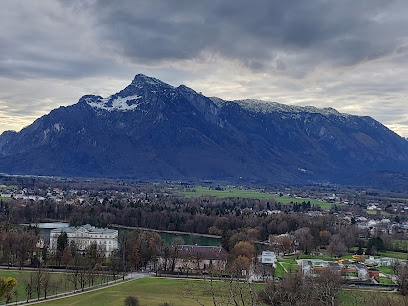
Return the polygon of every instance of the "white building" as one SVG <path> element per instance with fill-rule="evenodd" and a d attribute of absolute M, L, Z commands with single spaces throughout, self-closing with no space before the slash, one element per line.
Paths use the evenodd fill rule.
<path fill-rule="evenodd" d="M 274 252 L 270 251 L 263 251 L 261 257 L 261 263 L 264 264 L 272 264 L 275 268 L 276 266 L 276 259 L 277 261 L 276 254 Z"/>
<path fill-rule="evenodd" d="M 50 251 L 55 252 L 57 248 L 57 242 L 58 238 L 62 232 L 67 233 L 68 240 L 68 244 L 74 243 L 80 251 L 84 250 L 92 244 L 96 244 L 99 250 L 103 253 L 105 257 L 109 257 L 112 252 L 113 251 L 118 248 L 118 230 L 109 229 L 103 228 L 97 228 L 88 224 L 82 226 L 76 227 L 71 227 L 59 228 L 51 230 L 50 237 Z"/>

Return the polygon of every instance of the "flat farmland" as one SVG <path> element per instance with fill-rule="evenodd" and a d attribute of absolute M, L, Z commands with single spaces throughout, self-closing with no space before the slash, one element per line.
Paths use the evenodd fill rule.
<path fill-rule="evenodd" d="M 266 193 L 254 190 L 246 190 L 235 188 L 226 188 L 222 190 L 212 189 L 205 187 L 195 187 L 187 190 L 183 192 L 184 196 L 188 198 L 193 197 L 210 196 L 222 198 L 237 198 L 260 199 L 273 199 L 277 202 L 284 204 L 292 203 L 290 202 L 301 204 L 302 202 L 306 202 L 310 201 L 311 205 L 315 205 L 319 206 L 324 209 L 330 209 L 333 203 L 324 202 L 316 199 L 304 198 L 296 198 L 288 196 L 280 196 L 276 194 Z"/>

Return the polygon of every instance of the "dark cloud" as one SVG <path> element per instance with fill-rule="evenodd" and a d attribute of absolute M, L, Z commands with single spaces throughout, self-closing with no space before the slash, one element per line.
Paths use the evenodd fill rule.
<path fill-rule="evenodd" d="M 0 4 L 1 16 L 0 74 L 17 77 L 44 76 L 52 75 L 63 78 L 71 78 L 112 73 L 117 62 L 129 60 L 135 64 L 157 65 L 186 60 L 203 60 L 203 54 L 215 54 L 229 60 L 237 60 L 254 71 L 265 71 L 269 69 L 279 67 L 276 71 L 297 77 L 303 77 L 321 62 L 336 66 L 350 66 L 365 60 L 371 60 L 385 56 L 401 48 L 401 38 L 405 36 L 405 19 L 396 17 L 403 15 L 407 10 L 405 2 L 373 0 L 357 1 L 329 1 L 325 0 L 301 1 L 260 0 L 256 1 L 237 0 L 231 1 L 214 0 L 210 1 L 173 1 L 161 0 L 139 1 L 128 0 L 116 1 L 99 0 L 52 1 L 34 1 L 28 3 L 24 1 L 5 0 Z M 305 61 L 299 70 L 297 60 L 284 59 L 286 54 L 296 54 Z"/>
<path fill-rule="evenodd" d="M 364 60 L 372 60 L 386 55 L 398 49 L 402 33 L 398 27 L 405 25 L 393 18 L 394 12 L 406 11 L 406 4 L 400 1 L 269 1 L 239 1 L 152 1 L 142 4 L 132 1 L 122 1 L 120 6 L 116 2 L 99 0 L 86 9 L 95 16 L 100 40 L 111 42 L 115 53 L 119 53 L 135 62 L 143 61 L 152 62 L 199 58 L 203 51 L 214 52 L 226 58 L 238 59 L 251 68 L 257 70 L 263 68 L 279 54 L 292 53 L 310 56 L 308 61 L 311 69 L 319 62 L 324 61 L 334 65 L 353 65 Z M 283 63 L 289 68 L 292 63 Z"/>

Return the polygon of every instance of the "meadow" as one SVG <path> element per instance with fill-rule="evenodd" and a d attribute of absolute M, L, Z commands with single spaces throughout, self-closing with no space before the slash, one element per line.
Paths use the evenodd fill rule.
<path fill-rule="evenodd" d="M 210 189 L 206 187 L 200 187 L 198 186 L 187 190 L 183 192 L 184 196 L 188 198 L 192 197 L 211 196 L 222 198 L 238 198 L 261 199 L 273 199 L 277 202 L 284 204 L 292 203 L 296 203 L 301 204 L 302 202 L 306 202 L 310 201 L 311 205 L 319 206 L 324 209 L 330 209 L 333 203 L 324 202 L 316 199 L 304 198 L 295 198 L 285 195 L 281 196 L 276 194 L 266 193 L 254 190 L 246 190 L 235 188 L 225 188 L 222 190 Z"/>
<path fill-rule="evenodd" d="M 0 269 L 0 278 L 12 277 L 17 280 L 17 285 L 14 289 L 17 293 L 17 297 L 13 294 L 12 301 L 19 300 L 24 300 L 27 298 L 26 289 L 25 291 L 26 286 L 30 281 L 30 274 L 35 272 L 24 270 L 16 270 Z M 46 296 L 73 290 L 74 290 L 74 285 L 67 280 L 67 274 L 62 272 L 50 272 L 50 285 Z M 106 282 L 106 278 L 99 277 L 94 281 L 94 285 Z M 37 294 L 33 288 L 32 298 L 37 298 Z M 43 297 L 44 295 L 43 291 L 41 291 L 40 297 Z M 112 279 L 111 275 L 108 281 Z M 4 298 L 3 300 L 0 302 L 4 302 Z"/>
<path fill-rule="evenodd" d="M 82 294 L 75 296 L 42 303 L 42 305 L 84 305 L 95 306 L 106 305 L 119 306 L 124 305 L 124 301 L 127 296 L 133 296 L 137 297 L 141 306 L 157 306 L 164 303 L 175 306 L 184 306 L 199 305 L 198 301 L 203 305 L 207 306 L 214 305 L 212 299 L 210 283 L 202 280 L 194 280 L 162 278 L 145 278 L 132 281 L 108 288 Z M 372 298 L 376 299 L 386 297 L 397 305 L 402 301 L 402 297 L 395 293 L 379 293 L 370 291 L 348 290 L 340 290 L 338 294 L 339 301 L 341 306 L 358 305 L 367 305 Z M 218 299 L 228 291 L 228 283 L 220 282 L 214 282 L 214 286 L 217 298 Z M 264 285 L 260 284 L 254 285 L 255 291 L 262 289 Z M 248 292 L 245 292 L 245 296 L 248 296 Z M 194 294 L 189 293 L 191 290 Z"/>
<path fill-rule="evenodd" d="M 205 305 L 213 305 L 210 282 L 199 280 L 173 279 L 166 278 L 143 278 L 108 288 L 58 300 L 58 305 L 90 305 L 88 306 L 110 305 L 115 306 L 124 305 L 124 301 L 127 296 L 134 296 L 138 298 L 141 306 L 157 306 L 163 303 L 170 303 L 170 305 L 184 306 L 199 305 L 194 299 Z M 228 283 L 218 281 L 214 283 L 214 291 L 218 299 L 219 299 L 228 292 Z M 43 305 L 55 305 L 56 301 L 43 302 Z M 245 285 L 244 292 L 245 296 L 249 297 L 249 293 Z M 260 290 L 264 285 L 255 285 L 255 290 Z"/>

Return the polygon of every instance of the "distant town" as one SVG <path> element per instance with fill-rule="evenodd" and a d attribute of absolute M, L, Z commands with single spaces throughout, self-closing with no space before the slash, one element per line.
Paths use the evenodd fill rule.
<path fill-rule="evenodd" d="M 314 280 L 305 284 L 299 295 L 329 279 L 332 283 L 332 298 L 341 300 L 344 289 L 358 293 L 362 290 L 400 292 L 392 297 L 397 300 L 404 295 L 408 268 L 408 195 L 398 191 L 394 192 L 333 186 L 286 187 L 282 186 L 266 187 L 225 185 L 208 181 L 199 183 L 165 182 L 160 183 L 94 179 L 69 179 L 37 177 L 2 176 L 0 182 L 1 264 L 9 269 L 29 269 L 31 274 L 46 273 L 51 269 L 66 275 L 62 279 L 35 285 L 33 276 L 25 281 L 24 295 L 26 300 L 47 298 L 50 294 L 50 283 L 55 296 L 71 290 L 92 290 L 93 286 L 126 280 L 142 273 L 143 277 L 169 277 L 223 280 L 232 279 L 257 291 L 257 302 L 271 303 L 268 292 L 277 286 L 285 293 L 287 282 L 295 282 L 297 277 Z M 13 301 L 13 295 L 9 291 L 4 300 Z M 257 284 L 268 284 L 263 289 Z M 357 294 L 355 300 L 363 298 Z"/>

